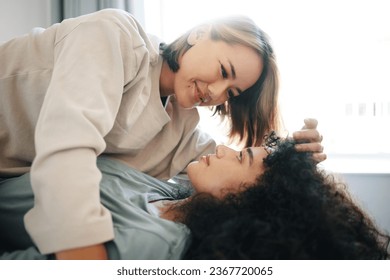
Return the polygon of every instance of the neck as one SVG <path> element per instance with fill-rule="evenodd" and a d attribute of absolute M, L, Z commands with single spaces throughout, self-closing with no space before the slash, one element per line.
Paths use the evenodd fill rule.
<path fill-rule="evenodd" d="M 178 221 L 181 215 L 179 214 L 181 214 L 180 210 L 176 207 L 173 206 L 177 205 L 181 205 L 187 201 L 187 199 L 183 199 L 181 200 L 162 200 L 154 202 L 153 203 L 157 208 L 159 212 L 159 216 L 164 219 L 172 221 Z"/>
<path fill-rule="evenodd" d="M 160 85 L 160 96 L 165 97 L 163 96 L 168 96 L 174 94 L 174 84 L 175 74 L 169 67 L 166 61 L 164 60 L 163 62 L 161 71 L 160 76 L 160 81 L 159 79 Z"/>

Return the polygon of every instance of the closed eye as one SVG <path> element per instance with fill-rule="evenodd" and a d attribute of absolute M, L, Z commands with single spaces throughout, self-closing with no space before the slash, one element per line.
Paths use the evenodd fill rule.
<path fill-rule="evenodd" d="M 242 160 L 242 151 L 240 151 L 238 156 L 237 157 L 237 158 L 241 164 Z"/>
<path fill-rule="evenodd" d="M 235 95 L 234 91 L 230 89 L 228 89 L 227 92 L 227 96 L 228 98 L 232 98 L 238 95 Z"/>
<path fill-rule="evenodd" d="M 238 89 L 240 88 L 233 89 L 231 88 L 227 90 L 227 95 L 228 99 L 231 98 L 238 96 L 242 93 L 242 90 Z M 221 77 L 222 75 L 223 79 L 227 79 L 229 76 L 228 71 L 227 73 L 226 69 L 222 63 L 220 61 L 221 71 Z M 231 67 L 231 70 L 233 74 L 233 78 L 235 79 L 236 77 L 235 70 L 234 72 L 234 68 L 230 63 Z"/>
<path fill-rule="evenodd" d="M 221 74 L 224 79 L 228 78 L 228 74 L 225 68 L 222 64 L 221 62 L 220 66 L 221 64 Z"/>

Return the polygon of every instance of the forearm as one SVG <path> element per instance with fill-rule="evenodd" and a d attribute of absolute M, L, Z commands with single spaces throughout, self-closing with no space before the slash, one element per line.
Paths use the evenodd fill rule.
<path fill-rule="evenodd" d="M 96 245 L 95 245 L 79 248 L 72 249 L 59 252 L 56 253 L 56 259 L 61 260 L 107 260 L 108 258 L 106 249 L 104 245 L 102 244 L 98 244 Z"/>
<path fill-rule="evenodd" d="M 56 62 L 36 126 L 35 135 L 36 156 L 31 169 L 31 180 L 35 198 L 34 207 L 26 214 L 25 223 L 28 232 L 41 252 L 45 254 L 102 243 L 114 238 L 110 212 L 100 204 L 99 191 L 100 172 L 96 166 L 96 157 L 103 152 L 106 146 L 104 138 L 112 128 L 120 105 L 123 91 L 123 68 L 120 52 L 114 52 L 115 44 L 112 40 L 113 33 L 107 30 L 110 24 L 101 24 L 105 32 L 96 31 L 97 27 L 90 22 L 79 26 L 56 44 Z M 99 59 L 100 52 L 108 54 Z M 94 46 L 96 41 L 102 42 L 98 47 Z M 84 34 L 90 34 L 89 38 L 83 39 Z"/>
<path fill-rule="evenodd" d="M 113 239 L 114 235 L 112 221 L 110 212 L 100 204 L 100 197 L 99 184 L 101 177 L 100 172 L 96 166 L 96 155 L 88 153 L 88 150 L 70 150 L 46 158 L 42 161 L 37 157 L 31 173 L 31 180 L 36 200 L 33 208 L 25 215 L 24 222 L 27 231 L 40 251 L 45 254 L 102 243 Z M 51 199 L 43 199 L 48 197 Z"/>

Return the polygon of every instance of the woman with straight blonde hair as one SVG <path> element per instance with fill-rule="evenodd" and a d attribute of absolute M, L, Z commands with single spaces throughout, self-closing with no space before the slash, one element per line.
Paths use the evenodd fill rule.
<path fill-rule="evenodd" d="M 207 35 L 209 39 L 216 42 L 220 41 L 230 45 L 240 45 L 245 46 L 255 51 L 261 59 L 263 69 L 260 75 L 254 84 L 243 92 L 236 92 L 233 90 L 226 90 L 227 100 L 222 104 L 215 106 L 215 112 L 223 116 L 228 115 L 231 122 L 231 128 L 230 137 L 238 136 L 241 141 L 244 140 L 246 146 L 261 145 L 264 135 L 271 130 L 280 130 L 281 122 L 278 109 L 278 101 L 279 75 L 274 52 L 267 34 L 256 25 L 251 19 L 244 16 L 237 16 L 218 19 L 198 26 L 189 31 L 168 45 L 164 44 L 161 45 L 162 53 L 172 71 L 176 72 L 180 70 L 179 60 L 181 56 L 193 46 L 190 39 L 192 35 L 199 39 Z"/>

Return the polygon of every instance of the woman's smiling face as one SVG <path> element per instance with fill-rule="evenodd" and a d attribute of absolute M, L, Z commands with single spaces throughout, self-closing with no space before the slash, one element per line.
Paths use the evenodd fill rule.
<path fill-rule="evenodd" d="M 238 95 L 242 92 L 251 87 L 260 77 L 263 67 L 263 63 L 259 54 L 252 48 L 238 44 L 229 44 L 223 41 L 216 41 L 209 38 L 206 35 L 195 41 L 190 49 L 185 52 L 179 60 L 180 67 L 174 78 L 174 92 L 180 105 L 185 108 L 191 108 L 198 105 L 211 106 L 223 104 L 229 97 Z"/>
<path fill-rule="evenodd" d="M 223 196 L 224 192 L 237 192 L 242 185 L 255 183 L 256 178 L 264 172 L 263 160 L 268 154 L 264 148 L 265 147 L 254 147 L 243 150 L 239 152 L 225 146 L 221 145 L 217 147 L 216 154 L 211 154 L 202 157 L 197 161 L 190 163 L 187 169 L 190 180 L 196 192 L 206 192 L 218 197 Z"/>

